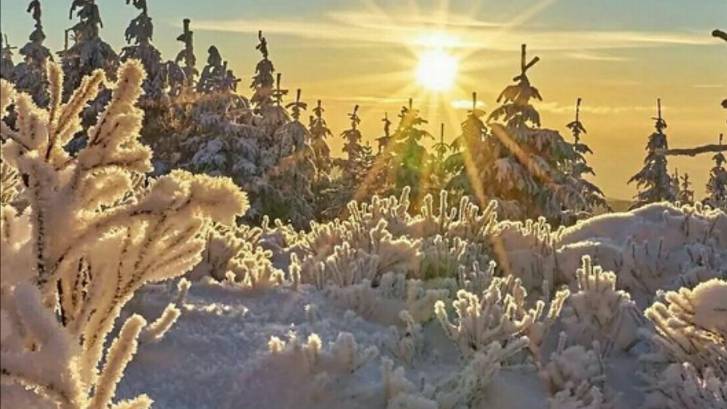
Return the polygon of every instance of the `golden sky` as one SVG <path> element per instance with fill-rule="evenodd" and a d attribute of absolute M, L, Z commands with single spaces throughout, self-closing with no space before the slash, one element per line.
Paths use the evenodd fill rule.
<path fill-rule="evenodd" d="M 589 132 L 584 139 L 596 153 L 589 159 L 597 174 L 595 181 L 610 197 L 629 198 L 635 189 L 625 183 L 641 167 L 646 139 L 652 131 L 657 97 L 662 98 L 670 145 L 676 147 L 715 143 L 720 132 L 727 133 L 727 112 L 718 105 L 727 95 L 727 44 L 708 35 L 715 28 L 727 29 L 727 0 L 586 0 L 372 1 L 295 0 L 179 2 L 175 0 L 147 0 L 155 26 L 155 43 L 169 60 L 182 46 L 174 41 L 184 17 L 191 17 L 199 65 L 204 62 L 208 46 L 215 43 L 242 81 L 240 91 L 248 96 L 247 85 L 259 55 L 255 50 L 257 29 L 262 29 L 268 39 L 271 59 L 283 77 L 283 87 L 303 89 L 303 99 L 312 104 L 322 98 L 330 127 L 337 136 L 348 125 L 346 115 L 356 103 L 361 106 L 363 135 L 372 140 L 381 135 L 381 118 L 386 111 L 392 118 L 411 96 L 430 122 L 430 131 L 437 134 L 440 121 L 445 123 L 447 140 L 458 133 L 473 91 L 478 93 L 483 109 L 490 112 L 500 91 L 519 71 L 519 44 L 528 43 L 528 54 L 542 59 L 528 74 L 533 84 L 538 87 L 545 100 L 534 104 L 541 114 L 544 127 L 558 129 L 565 135 L 565 124 L 571 120 L 576 97 L 583 97 L 581 118 Z M 432 49 L 440 49 L 459 60 L 453 89 L 443 92 L 427 91 L 416 78 L 418 59 Z M 119 2 L 99 2 L 105 26 L 100 34 L 118 50 L 122 46 L 123 30 L 137 12 Z M 22 45 L 32 28 L 30 17 L 24 13 L 25 1 L 3 0 L 2 5 L 2 27 L 15 45 Z M 44 1 L 44 21 L 49 47 L 57 51 L 62 45 L 62 30 L 74 24 L 67 19 L 68 2 Z M 711 162 L 708 157 L 670 159 L 670 168 L 689 173 L 698 197 L 702 196 Z M 330 144 L 340 148 L 340 138 L 334 137 Z"/>

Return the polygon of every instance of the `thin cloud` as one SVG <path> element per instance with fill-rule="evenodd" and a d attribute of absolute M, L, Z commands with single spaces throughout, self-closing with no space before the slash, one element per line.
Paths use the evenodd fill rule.
<path fill-rule="evenodd" d="M 565 57 L 572 59 L 587 61 L 608 62 L 618 62 L 629 61 L 632 59 L 625 57 L 606 54 L 594 52 L 582 51 L 576 51 L 572 52 L 563 53 Z"/>
<path fill-rule="evenodd" d="M 645 106 L 632 105 L 614 106 L 600 105 L 602 106 L 585 104 L 580 107 L 580 112 L 590 113 L 596 115 L 609 115 L 632 112 L 653 112 L 657 109 L 653 105 Z M 567 114 L 574 113 L 574 105 L 565 105 L 555 102 L 540 102 L 535 107 L 540 111 L 556 114 Z M 678 108 L 663 106 L 664 109 L 667 109 L 671 112 L 678 111 Z"/>
<path fill-rule="evenodd" d="M 455 48 L 509 51 L 517 48 L 525 38 L 533 49 L 542 50 L 570 51 L 575 54 L 575 58 L 608 61 L 622 61 L 622 57 L 606 56 L 602 54 L 593 54 L 592 50 L 683 45 L 714 45 L 712 39 L 702 33 L 679 32 L 585 30 L 572 31 L 564 30 L 540 30 L 524 29 L 476 19 L 469 16 L 450 13 L 445 15 L 409 15 L 402 13 L 332 11 L 317 20 L 288 18 L 266 19 L 239 19 L 201 20 L 195 22 L 195 31 L 254 33 L 261 29 L 265 32 L 328 42 L 325 46 L 338 46 L 345 47 L 388 44 L 416 47 L 422 45 L 422 36 L 443 31 L 454 40 L 450 47 Z"/>
<path fill-rule="evenodd" d="M 457 100 L 453 100 L 450 104 L 452 108 L 459 110 L 470 110 L 472 107 L 472 100 L 463 99 L 459 99 Z M 476 103 L 476 107 L 479 108 L 483 108 L 487 105 L 485 103 L 481 101 L 477 101 Z"/>

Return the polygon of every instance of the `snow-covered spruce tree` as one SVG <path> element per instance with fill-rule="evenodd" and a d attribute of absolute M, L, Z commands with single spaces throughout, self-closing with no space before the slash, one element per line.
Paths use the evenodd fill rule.
<path fill-rule="evenodd" d="M 18 48 L 10 45 L 8 38 L 6 34 L 0 34 L 0 78 L 2 78 L 11 81 L 13 78 L 14 72 L 13 51 Z"/>
<path fill-rule="evenodd" d="M 256 65 L 255 70 L 250 87 L 253 92 L 250 102 L 254 105 L 256 114 L 265 116 L 266 110 L 274 104 L 273 95 L 275 88 L 275 76 L 274 78 L 275 69 L 273 64 L 269 57 L 269 53 L 267 43 L 267 39 L 262 35 L 262 31 L 258 31 L 259 44 L 255 48 L 260 51 L 262 58 Z"/>
<path fill-rule="evenodd" d="M 727 160 L 722 152 L 718 152 L 713 157 L 715 164 L 710 171 L 709 177 L 706 188 L 707 188 L 707 197 L 704 202 L 714 208 L 719 208 L 727 210 L 727 170 L 724 166 Z M 722 145 L 723 141 L 723 134 L 720 134 L 719 139 L 719 144 Z"/>
<path fill-rule="evenodd" d="M 144 94 L 142 97 L 144 102 L 150 102 L 161 98 L 165 91 L 165 74 L 161 59 L 161 54 L 157 48 L 151 43 L 153 36 L 153 27 L 152 20 L 148 13 L 147 3 L 146 0 L 126 0 L 126 4 L 132 3 L 135 8 L 140 10 L 140 14 L 131 21 L 125 32 L 125 40 L 129 45 L 123 48 L 120 54 L 120 60 L 125 61 L 132 58 L 140 60 L 144 68 L 147 75 L 143 86 Z"/>
<path fill-rule="evenodd" d="M 676 198 L 672 188 L 672 179 L 668 172 L 666 156 L 662 152 L 668 148 L 667 136 L 663 132 L 667 127 L 666 121 L 662 118 L 661 105 L 661 100 L 657 98 L 657 116 L 652 118 L 655 122 L 655 132 L 650 135 L 647 142 L 646 147 L 647 154 L 644 160 L 644 167 L 637 173 L 629 179 L 628 183 L 636 182 L 637 186 L 640 190 L 635 196 L 635 202 L 631 208 L 637 208 L 649 203 L 664 201 L 674 201 Z"/>
<path fill-rule="evenodd" d="M 62 148 L 80 128 L 80 115 L 85 105 L 96 97 L 106 78 L 100 69 L 87 76 L 66 103 L 62 103 L 63 76 L 59 66 L 49 62 L 49 105 L 46 111 L 37 107 L 28 94 L 18 93 L 7 81 L 0 81 L 0 113 L 14 102 L 18 116 L 15 130 L 2 123 L 2 161 L 23 175 L 22 197 L 27 204 L 22 210 L 3 203 L 0 275 L 2 339 L 1 399 L 3 407 L 64 408 L 148 408 L 152 400 L 144 395 L 111 406 L 117 384 L 136 349 L 137 340 L 146 322 L 138 314 L 128 318 L 109 347 L 105 344 L 122 307 L 143 284 L 179 276 L 199 261 L 204 242 L 200 236 L 209 221 L 229 224 L 246 209 L 246 197 L 229 181 L 177 171 L 153 181 L 147 188 L 131 190 L 133 175 L 149 171 L 150 150 L 137 140 L 143 113 L 134 105 L 140 95 L 144 73 L 140 63 L 131 60 L 120 67 L 110 101 L 94 126 L 88 130 L 88 145 L 72 157 Z M 166 313 L 154 327 L 168 327 L 170 315 Z"/>
<path fill-rule="evenodd" d="M 493 138 L 488 138 L 487 152 L 492 152 L 492 163 L 477 163 L 478 169 L 483 169 L 478 180 L 484 184 L 485 195 L 511 203 L 518 203 L 523 216 L 534 218 L 542 216 L 555 223 L 565 223 L 570 213 L 591 210 L 591 205 L 582 194 L 582 182 L 568 173 L 568 169 L 579 157 L 573 145 L 567 142 L 557 131 L 541 128 L 540 115 L 530 103 L 532 99 L 542 100 L 540 93 L 531 83 L 527 71 L 539 61 L 538 56 L 528 61 L 526 57 L 526 45 L 522 44 L 520 73 L 513 78 L 516 84 L 505 87 L 496 101 L 503 103 L 491 112 L 489 119 Z"/>
<path fill-rule="evenodd" d="M 388 173 L 383 193 L 390 194 L 399 194 L 405 186 L 409 186 L 415 203 L 419 202 L 428 191 L 429 164 L 429 155 L 425 147 L 421 143 L 423 138 L 433 138 L 429 132 L 420 127 L 428 122 L 420 116 L 419 110 L 413 108 L 413 102 L 411 97 L 407 106 L 402 107 L 399 117 L 400 121 L 389 142 L 390 148 L 385 151 L 388 155 L 383 158 Z"/>
<path fill-rule="evenodd" d="M 98 6 L 94 0 L 74 0 L 69 12 L 69 19 L 72 19 L 74 11 L 79 20 L 74 26 L 66 30 L 66 36 L 71 32 L 75 43 L 68 49 L 67 40 L 63 51 L 59 52 L 61 57 L 65 80 L 64 85 L 64 97 L 69 97 L 79 86 L 83 77 L 87 76 L 97 69 L 102 69 L 110 79 L 114 77 L 118 64 L 118 56 L 109 44 L 103 41 L 99 35 L 99 28 L 103 26 Z"/>
<path fill-rule="evenodd" d="M 183 20 L 183 32 L 177 37 L 177 41 L 184 43 L 184 47 L 177 55 L 173 63 L 179 65 L 182 61 L 184 65 L 182 69 L 184 76 L 183 84 L 185 89 L 191 89 L 195 83 L 195 78 L 198 74 L 196 67 L 196 57 L 194 53 L 193 31 L 189 29 L 191 20 L 188 17 Z"/>
<path fill-rule="evenodd" d="M 223 61 L 218 49 L 214 46 L 210 46 L 208 53 L 207 65 L 204 67 L 197 85 L 197 91 L 204 93 L 234 91 L 239 81 L 234 75 L 231 70 L 227 70 L 227 62 Z"/>
<path fill-rule="evenodd" d="M 677 201 L 682 204 L 687 204 L 692 205 L 694 202 L 694 192 L 691 188 L 692 184 L 689 177 L 688 173 L 684 173 L 684 174 L 678 177 L 679 185 L 677 196 Z"/>
<path fill-rule="evenodd" d="M 324 178 L 330 170 L 332 163 L 330 153 L 330 149 L 325 139 L 333 135 L 327 124 L 323 116 L 325 110 L 322 106 L 321 100 L 317 100 L 317 106 L 313 108 L 313 115 L 310 116 L 309 128 L 309 132 L 311 136 L 311 140 L 310 144 L 315 154 L 315 162 L 319 178 Z"/>
<path fill-rule="evenodd" d="M 439 140 L 432 148 L 435 154 L 436 155 L 431 155 L 431 164 L 430 166 L 432 170 L 431 179 L 431 185 L 430 190 L 434 193 L 440 192 L 448 187 L 449 177 L 449 173 L 445 164 L 446 163 L 447 155 L 450 149 L 450 145 L 445 142 L 445 124 L 441 122 L 440 127 Z"/>
<path fill-rule="evenodd" d="M 279 120 L 285 119 L 285 122 L 276 128 L 271 139 L 275 143 L 267 149 L 266 154 L 278 159 L 276 163 L 268 170 L 264 176 L 267 180 L 268 185 L 260 186 L 255 202 L 260 204 L 260 214 L 290 222 L 298 228 L 305 228 L 313 218 L 313 193 L 311 189 L 312 181 L 316 178 L 315 155 L 309 144 L 310 140 L 310 135 L 306 127 L 300 121 L 301 112 L 308 106 L 300 100 L 301 90 L 297 89 L 295 101 L 290 103 L 285 107 L 282 106 L 282 98 L 288 91 L 280 88 L 280 74 L 278 74 L 274 95 L 276 102 L 273 107 L 268 107 L 265 112 Z M 292 114 L 292 121 L 288 117 L 286 107 L 290 109 Z"/>
<path fill-rule="evenodd" d="M 366 180 L 374 161 L 374 157 L 370 145 L 361 144 L 363 137 L 359 128 L 361 119 L 358 113 L 359 105 L 355 105 L 348 117 L 350 121 L 350 127 L 339 134 L 343 140 L 343 151 L 346 157 L 334 159 L 335 173 L 339 176 L 330 182 L 330 186 L 325 193 L 326 206 L 322 213 L 322 217 L 330 219 L 340 216 L 344 212 L 348 203 L 352 200 L 365 196 L 366 184 Z"/>
<path fill-rule="evenodd" d="M 595 177 L 595 172 L 588 164 L 585 155 L 594 153 L 589 146 L 581 141 L 581 136 L 586 134 L 587 132 L 583 124 L 580 120 L 580 108 L 582 100 L 579 96 L 576 102 L 575 119 L 565 126 L 571 130 L 574 140 L 572 145 L 576 156 L 568 165 L 570 168 L 570 175 L 580 187 L 580 191 L 584 198 L 587 204 L 587 208 L 581 210 L 590 210 L 599 208 L 608 209 L 608 205 L 603 193 L 597 186 L 585 179 L 584 175 L 589 174 Z"/>
<path fill-rule="evenodd" d="M 477 92 L 472 92 L 472 107 L 468 112 L 466 119 L 461 123 L 461 134 L 454 139 L 451 146 L 452 150 L 445 162 L 445 168 L 452 175 L 447 187 L 448 190 L 456 195 L 468 195 L 473 196 L 481 203 L 485 203 L 487 199 L 484 190 L 484 184 L 480 182 L 480 171 L 479 164 L 492 163 L 492 152 L 487 150 L 485 140 L 488 134 L 488 130 L 482 119 L 486 112 L 477 108 Z"/>
<path fill-rule="evenodd" d="M 29 37 L 29 41 L 18 51 L 24 57 L 24 61 L 17 65 L 14 70 L 14 80 L 17 90 L 29 93 L 33 98 L 34 102 L 40 106 L 46 106 L 48 102 L 46 72 L 47 74 L 46 63 L 49 60 L 53 60 L 51 52 L 43 43 L 46 37 L 43 28 L 41 20 L 41 5 L 39 0 L 34 0 L 30 2 L 27 10 L 32 16 L 35 22 L 35 28 Z"/>

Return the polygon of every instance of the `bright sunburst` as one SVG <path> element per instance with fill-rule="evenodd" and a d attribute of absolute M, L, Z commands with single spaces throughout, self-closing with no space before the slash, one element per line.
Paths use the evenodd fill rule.
<path fill-rule="evenodd" d="M 423 52 L 420 56 L 416 70 L 416 81 L 423 87 L 429 90 L 438 92 L 450 90 L 454 86 L 458 69 L 458 61 L 454 56 L 441 49 L 434 49 Z"/>

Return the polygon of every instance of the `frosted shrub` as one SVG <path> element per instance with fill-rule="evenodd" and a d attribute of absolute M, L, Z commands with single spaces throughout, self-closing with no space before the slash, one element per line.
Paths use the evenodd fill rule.
<path fill-rule="evenodd" d="M 453 374 L 450 379 L 438 387 L 436 397 L 441 409 L 465 409 L 479 406 L 478 402 L 486 394 L 485 389 L 499 371 L 503 362 L 507 362 L 529 344 L 526 336 L 512 340 L 504 347 L 497 341 L 492 342 L 484 349 L 475 353 L 462 370 Z"/>
<path fill-rule="evenodd" d="M 606 376 L 601 356 L 600 345 L 595 341 L 593 345 L 594 349 L 587 349 L 582 345 L 575 345 L 566 348 L 566 334 L 561 334 L 557 349 L 551 354 L 550 361 L 540 370 L 540 375 L 546 384 L 551 394 L 550 408 L 555 409 L 569 408 L 578 409 L 605 409 L 611 407 L 603 393 Z"/>
<path fill-rule="evenodd" d="M 403 274 L 385 273 L 377 286 L 373 286 L 369 280 L 365 279 L 359 283 L 343 287 L 331 286 L 326 289 L 326 293 L 336 303 L 343 308 L 352 310 L 364 318 L 387 324 L 399 322 L 401 310 L 407 310 L 414 322 L 424 322 L 430 320 L 433 314 L 435 302 L 446 298 L 449 294 L 448 289 L 424 289 L 422 281 L 411 279 L 407 280 Z"/>
<path fill-rule="evenodd" d="M 626 292 L 616 290 L 616 277 L 614 273 L 605 271 L 599 266 L 594 266 L 589 256 L 583 256 L 582 267 L 576 272 L 578 291 L 571 294 L 563 310 L 563 319 L 569 338 L 582 345 L 589 345 L 594 341 L 599 341 L 604 345 L 606 354 L 613 347 L 619 349 L 627 350 L 638 340 L 637 332 L 642 323 L 639 310 Z"/>
<path fill-rule="evenodd" d="M 679 363 L 687 362 L 700 371 L 711 368 L 719 379 L 727 380 L 727 281 L 713 279 L 697 285 L 693 290 L 683 288 L 675 292 L 667 292 L 664 296 L 665 303 L 657 302 L 645 311 L 646 317 L 653 322 L 656 331 L 648 336 L 661 354 L 649 356 L 650 360 Z"/>
<path fill-rule="evenodd" d="M 424 337 L 422 331 L 422 327 L 412 316 L 408 311 L 402 310 L 398 317 L 403 321 L 405 328 L 401 330 L 394 326 L 390 327 L 390 337 L 388 340 L 389 351 L 395 356 L 410 366 L 413 362 L 413 359 L 422 352 L 424 345 Z"/>
<path fill-rule="evenodd" d="M 672 364 L 665 370 L 648 391 L 644 409 L 718 409 L 727 407 L 727 381 L 716 377 L 712 369 L 706 369 L 703 376 L 690 364 L 686 362 L 682 364 Z"/>
<path fill-rule="evenodd" d="M 252 229 L 245 226 L 226 228 L 222 226 L 215 226 L 207 233 L 205 249 L 202 253 L 202 260 L 189 274 L 191 278 L 198 279 L 208 275 L 221 282 L 231 276 L 233 282 L 247 288 L 267 288 L 281 284 L 284 278 L 283 272 L 273 266 L 271 259 L 272 251 L 263 249 L 257 242 L 260 234 L 259 229 Z"/>
<path fill-rule="evenodd" d="M 3 203 L 2 210 L 2 258 L 0 280 L 2 292 L 2 406 L 27 407 L 106 408 L 111 404 L 119 378 L 136 350 L 137 340 L 146 322 L 136 314 L 128 319 L 108 348 L 103 348 L 121 308 L 144 283 L 160 281 L 181 275 L 198 262 L 204 243 L 199 234 L 210 221 L 229 224 L 246 209 L 246 197 L 227 180 L 175 172 L 153 181 L 147 188 L 132 191 L 132 175 L 149 171 L 151 151 L 137 141 L 143 113 L 134 106 L 145 75 L 138 62 L 131 61 L 121 65 L 111 99 L 95 125 L 88 130 L 88 145 L 73 158 L 62 148 L 80 129 L 80 112 L 97 94 L 106 77 L 100 70 L 86 77 L 64 105 L 61 101 L 63 77 L 57 64 L 49 64 L 49 109 L 38 109 L 27 94 L 17 94 L 9 83 L 0 81 L 0 113 L 13 103 L 18 114 L 16 130 L 2 123 L 2 160 L 23 175 L 27 182 L 21 194 L 28 205 L 21 211 Z M 147 408 L 152 401 L 144 395 L 113 406 L 119 408 Z M 176 318 L 172 308 L 151 329 L 158 335 Z"/>
<path fill-rule="evenodd" d="M 435 305 L 435 313 L 448 337 L 456 342 L 462 354 L 467 357 L 494 342 L 504 343 L 522 335 L 527 335 L 529 339 L 529 347 L 534 356 L 539 359 L 540 346 L 550 327 L 556 320 L 568 293 L 567 289 L 557 293 L 546 313 L 544 301 L 538 300 L 533 308 L 529 309 L 525 306 L 527 293 L 519 280 L 510 275 L 505 278 L 495 277 L 488 288 L 480 297 L 461 289 L 457 294 L 457 299 L 452 303 L 458 318 L 455 324 L 450 321 L 444 302 L 438 301 Z"/>

